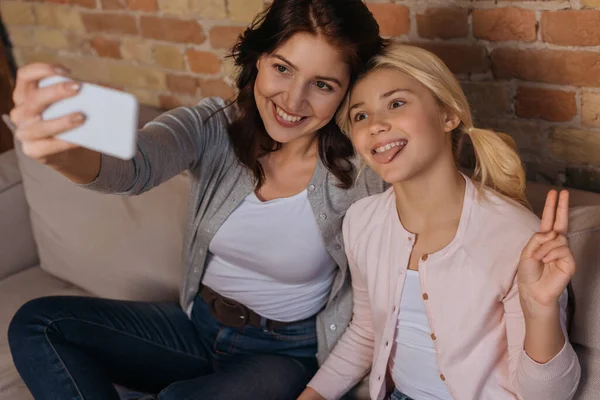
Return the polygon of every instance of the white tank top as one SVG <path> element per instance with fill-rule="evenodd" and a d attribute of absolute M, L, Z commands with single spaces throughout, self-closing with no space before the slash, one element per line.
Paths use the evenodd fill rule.
<path fill-rule="evenodd" d="M 452 396 L 443 382 L 439 379 L 440 373 L 437 363 L 435 346 L 431 337 L 431 331 L 425 306 L 422 297 L 419 273 L 408 269 L 400 304 L 395 342 L 390 360 L 390 368 L 393 381 L 397 389 L 411 398 L 421 400 L 452 400 Z"/>
<path fill-rule="evenodd" d="M 240 302 L 260 315 L 269 319 L 286 322 L 297 321 L 313 316 L 325 306 L 335 274 L 336 264 L 326 249 L 305 190 L 291 197 L 262 202 L 252 193 L 239 205 L 218 230 L 210 244 L 207 266 L 202 283 L 221 295 Z"/>

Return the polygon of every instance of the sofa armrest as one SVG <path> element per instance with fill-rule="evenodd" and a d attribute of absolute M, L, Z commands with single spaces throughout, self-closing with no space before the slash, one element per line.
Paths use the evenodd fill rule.
<path fill-rule="evenodd" d="M 38 264 L 37 247 L 33 235 L 29 214 L 29 208 L 26 200 L 15 150 L 0 154 L 0 279 Z"/>

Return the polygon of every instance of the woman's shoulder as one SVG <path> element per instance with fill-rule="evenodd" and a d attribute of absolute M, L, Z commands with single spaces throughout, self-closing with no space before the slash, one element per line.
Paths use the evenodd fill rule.
<path fill-rule="evenodd" d="M 197 105 L 190 107 L 200 115 L 198 115 L 205 124 L 215 122 L 221 124 L 225 129 L 237 116 L 237 108 L 236 104 L 227 101 L 220 97 L 209 97 L 202 99 Z"/>

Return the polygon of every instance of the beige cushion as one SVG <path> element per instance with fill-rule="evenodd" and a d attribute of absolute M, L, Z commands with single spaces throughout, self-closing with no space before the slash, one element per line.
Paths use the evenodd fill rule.
<path fill-rule="evenodd" d="M 178 297 L 183 230 L 189 187 L 188 179 L 181 175 L 141 196 L 127 197 L 100 194 L 78 187 L 53 170 L 26 157 L 16 147 L 27 198 L 30 205 L 32 226 L 37 244 L 42 269 L 58 277 L 74 284 L 98 296 L 129 300 L 176 301 Z"/>
<path fill-rule="evenodd" d="M 551 189 L 560 190 L 565 188 L 563 188 L 532 182 L 527 182 L 526 193 L 528 200 L 534 212 L 539 216 L 541 216 L 545 202 L 547 194 Z M 568 189 L 570 196 L 570 208 L 589 205 L 600 205 L 600 194 L 596 193 L 573 189 Z"/>
<path fill-rule="evenodd" d="M 38 257 L 30 222 L 28 206 L 25 197 L 15 152 L 11 151 L 0 154 L 0 279 L 37 264 Z"/>
<path fill-rule="evenodd" d="M 582 367 L 582 377 L 576 400 L 597 400 L 600 392 L 600 313 L 598 308 L 600 304 L 600 205 L 573 208 L 570 213 L 570 228 L 569 239 L 571 248 L 576 258 L 578 269 L 572 281 L 575 311 L 571 326 L 570 339 L 579 357 Z"/>
<path fill-rule="evenodd" d="M 53 295 L 88 295 L 88 293 L 68 283 L 53 277 L 38 267 L 33 267 L 4 279 L 0 281 L 0 400 L 31 400 L 32 397 L 19 376 L 14 366 L 8 345 L 7 334 L 8 326 L 12 317 L 21 305 L 30 300 L 39 297 Z"/>

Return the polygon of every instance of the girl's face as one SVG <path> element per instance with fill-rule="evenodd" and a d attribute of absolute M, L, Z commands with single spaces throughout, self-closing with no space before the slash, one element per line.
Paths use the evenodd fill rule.
<path fill-rule="evenodd" d="M 313 134 L 330 122 L 348 89 L 350 75 L 349 68 L 343 57 L 342 53 L 318 36 L 300 33 L 293 36 L 271 54 L 263 55 L 257 63 L 258 73 L 254 89 L 254 93 L 257 107 L 267 132 L 271 138 L 280 143 L 288 143 L 298 138 Z"/>
<path fill-rule="evenodd" d="M 422 174 L 442 160 L 448 161 L 448 157 L 452 158 L 450 132 L 459 125 L 459 119 L 443 111 L 430 91 L 415 79 L 404 73 L 391 69 L 381 69 L 371 72 L 358 82 L 352 90 L 350 102 L 350 128 L 352 141 L 357 151 L 368 165 L 388 183 L 393 184 L 411 179 Z"/>

